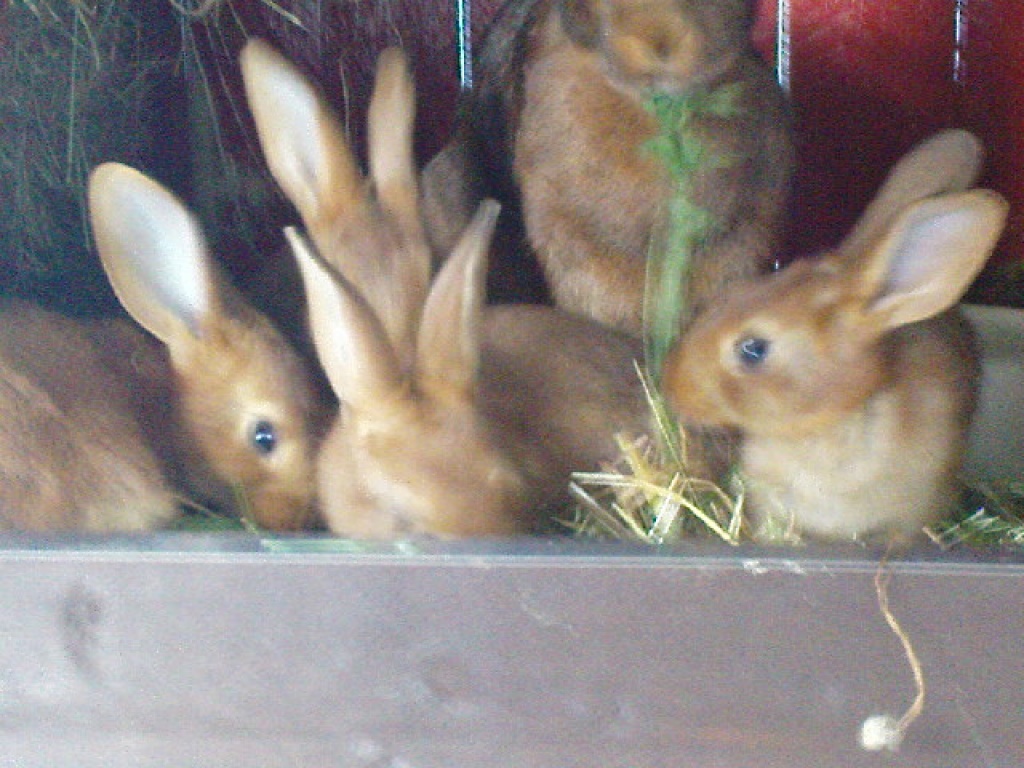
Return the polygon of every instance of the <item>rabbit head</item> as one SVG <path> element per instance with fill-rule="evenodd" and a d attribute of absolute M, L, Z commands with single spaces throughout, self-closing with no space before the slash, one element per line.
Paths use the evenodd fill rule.
<path fill-rule="evenodd" d="M 180 445 L 176 459 L 184 465 L 183 475 L 203 498 L 250 515 L 258 524 L 274 529 L 298 529 L 312 522 L 314 421 L 319 409 L 306 367 L 273 326 L 233 289 L 210 258 L 197 220 L 173 194 L 146 176 L 126 166 L 108 162 L 95 169 L 90 180 L 89 201 L 94 235 L 101 260 L 117 297 L 132 317 L 166 347 L 174 376 L 173 386 L 184 434 L 162 438 Z"/>
<path fill-rule="evenodd" d="M 408 534 L 428 534 L 446 537 L 513 534 L 521 525 L 509 511 L 524 507 L 524 480 L 504 455 L 487 421 L 479 413 L 476 396 L 486 255 L 497 211 L 490 203 L 482 208 L 430 289 L 418 327 L 412 368 L 406 369 L 373 309 L 346 278 L 319 260 L 294 229 L 288 233 L 305 281 L 312 334 L 324 369 L 341 404 L 339 416 L 324 441 L 318 463 L 319 487 L 324 516 L 333 532 L 359 538 L 387 538 Z"/>
<path fill-rule="evenodd" d="M 966 131 L 949 130 L 924 141 L 901 159 L 847 238 L 835 251 L 813 260 L 799 260 L 780 273 L 735 290 L 691 329 L 666 362 L 665 385 L 678 410 L 694 420 L 768 434 L 807 435 L 862 405 L 890 374 L 884 337 L 895 329 L 935 316 L 955 304 L 983 266 L 1003 229 L 1006 203 L 994 192 L 960 192 L 976 180 L 983 159 L 979 141 Z"/>
<path fill-rule="evenodd" d="M 995 193 L 979 190 L 927 198 L 908 207 L 864 251 L 852 252 L 843 247 L 817 260 L 802 260 L 763 282 L 737 291 L 699 320 L 666 361 L 665 386 L 672 404 L 683 414 L 699 422 L 742 428 L 746 433 L 796 438 L 811 435 L 836 423 L 852 411 L 860 408 L 891 376 L 886 339 L 891 331 L 935 316 L 954 305 L 983 266 L 1003 229 L 1007 204 Z"/>
<path fill-rule="evenodd" d="M 749 49 L 754 7 L 750 0 L 721 0 L 717 2 L 702 0 L 560 0 L 559 7 L 561 22 L 568 37 L 581 46 L 598 51 L 610 79 L 623 87 L 642 91 L 681 94 L 714 81 L 734 65 L 739 55 Z"/>

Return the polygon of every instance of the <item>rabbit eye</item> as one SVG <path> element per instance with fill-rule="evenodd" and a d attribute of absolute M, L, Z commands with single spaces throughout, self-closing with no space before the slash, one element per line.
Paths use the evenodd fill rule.
<path fill-rule="evenodd" d="M 275 427 L 270 421 L 264 420 L 260 420 L 253 427 L 250 437 L 250 442 L 254 450 L 262 456 L 266 456 L 272 453 L 275 449 L 278 442 L 278 438 Z"/>
<path fill-rule="evenodd" d="M 761 366 L 769 354 L 771 347 L 770 341 L 760 337 L 748 337 L 741 340 L 736 344 L 735 351 L 737 358 L 744 368 L 749 369 L 755 369 Z"/>

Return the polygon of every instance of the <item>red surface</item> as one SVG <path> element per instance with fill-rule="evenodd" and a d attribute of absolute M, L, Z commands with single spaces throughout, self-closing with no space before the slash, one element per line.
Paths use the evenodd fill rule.
<path fill-rule="evenodd" d="M 974 0 L 970 5 L 970 21 L 965 65 L 968 95 L 964 102 L 964 119 L 986 142 L 990 155 L 986 182 L 1006 195 L 1011 201 L 1010 225 L 1003 241 L 1002 257 L 1024 262 L 1024 38 L 1024 4 L 1016 0 Z"/>
<path fill-rule="evenodd" d="M 958 49 L 954 35 L 957 0 L 920 0 L 892 3 L 869 3 L 862 0 L 790 0 L 790 60 L 791 92 L 795 107 L 799 160 L 792 241 L 793 252 L 814 250 L 836 241 L 856 217 L 881 180 L 888 165 L 914 143 L 943 126 L 970 128 L 984 140 L 989 154 L 984 184 L 999 190 L 1011 200 L 1011 221 L 994 263 L 1023 259 L 1021 210 L 1024 205 L 1024 54 L 1019 38 L 1024 26 L 1024 5 L 1017 0 L 960 0 L 964 23 Z M 759 48 L 771 57 L 774 45 L 775 1 L 765 0 L 758 32 Z"/>
<path fill-rule="evenodd" d="M 833 243 L 847 229 L 884 175 L 888 166 L 917 140 L 942 127 L 956 124 L 957 92 L 951 77 L 953 57 L 952 23 L 946 11 L 951 0 L 917 0 L 913 3 L 866 3 L 843 0 L 791 0 L 791 91 L 795 105 L 799 163 L 798 167 L 793 245 L 798 251 Z"/>
<path fill-rule="evenodd" d="M 1024 47 L 1019 38 L 1024 26 L 1024 4 L 1017 0 L 960 0 L 967 23 L 958 81 L 954 77 L 954 16 L 957 0 L 902 0 L 898 2 L 868 2 L 864 0 L 789 0 L 791 85 L 795 108 L 799 159 L 790 254 L 813 251 L 836 242 L 857 217 L 893 161 L 917 141 L 944 126 L 969 127 L 983 138 L 990 152 L 985 182 L 1007 195 L 1013 206 L 1011 224 L 995 262 L 1024 259 L 1022 244 L 1024 188 Z M 236 8 L 245 12 L 251 33 L 269 36 L 320 80 L 341 109 L 347 101 L 336 63 L 343 58 L 353 136 L 361 147 L 363 118 L 375 54 L 385 45 L 402 41 L 413 57 L 420 97 L 418 154 L 425 159 L 445 141 L 458 88 L 454 0 L 364 3 L 315 0 L 281 0 L 277 3 L 301 19 L 301 27 L 286 22 L 262 0 L 234 0 Z M 777 0 L 763 0 L 754 40 L 767 59 L 774 60 Z M 502 0 L 475 0 L 472 9 L 474 37 L 478 37 Z"/>

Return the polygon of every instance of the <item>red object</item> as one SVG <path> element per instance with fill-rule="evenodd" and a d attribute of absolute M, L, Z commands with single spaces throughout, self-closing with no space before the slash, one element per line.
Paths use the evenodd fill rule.
<path fill-rule="evenodd" d="M 942 127 L 968 127 L 983 139 L 990 155 L 983 183 L 1007 195 L 1012 205 L 1011 222 L 993 263 L 997 267 L 1024 260 L 1024 52 L 1019 38 L 1024 26 L 1024 5 L 1017 0 L 915 0 L 911 2 L 866 3 L 861 0 L 762 0 L 754 41 L 769 62 L 775 63 L 778 5 L 788 18 L 788 73 L 796 120 L 799 170 L 796 177 L 791 239 L 785 257 L 815 251 L 837 242 L 866 205 L 891 164 L 913 144 Z M 420 100 L 418 154 L 423 161 L 444 144 L 458 91 L 457 0 L 387 4 L 283 0 L 276 4 L 297 16 L 302 26 L 287 22 L 271 5 L 257 0 L 235 0 L 251 21 L 249 33 L 267 36 L 311 72 L 349 117 L 356 148 L 363 145 L 362 127 L 376 53 L 387 44 L 403 43 L 414 61 Z M 468 0 L 475 41 L 504 0 Z M 1004 295 L 1000 298 L 1022 304 L 1024 295 Z M 345 83 L 338 77 L 338 60 L 344 60 Z"/>
<path fill-rule="evenodd" d="M 1024 191 L 1024 51 L 1018 37 L 1024 26 L 1024 6 L 1014 0 L 916 0 L 912 3 L 864 3 L 857 0 L 777 0 L 764 1 L 755 39 L 768 60 L 774 60 L 778 12 L 788 13 L 790 83 L 796 118 L 799 167 L 796 181 L 791 249 L 796 253 L 818 249 L 836 242 L 859 214 L 883 178 L 888 166 L 913 144 L 938 129 L 953 126 L 970 129 L 983 139 L 989 155 L 983 185 L 997 189 L 1011 201 L 1011 220 L 993 264 L 1024 260 L 1022 242 Z"/>

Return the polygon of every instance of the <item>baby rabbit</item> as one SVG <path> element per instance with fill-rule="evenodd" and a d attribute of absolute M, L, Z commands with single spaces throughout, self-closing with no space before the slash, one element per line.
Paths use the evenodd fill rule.
<path fill-rule="evenodd" d="M 150 529 L 171 521 L 179 509 L 146 434 L 140 409 L 149 406 L 160 420 L 162 401 L 142 402 L 127 372 L 135 349 L 143 377 L 151 358 L 160 353 L 143 334 L 127 323 L 92 325 L 10 298 L 0 303 L 0 530 L 112 532 Z M 108 358 L 109 346 L 124 356 L 115 367 Z"/>
<path fill-rule="evenodd" d="M 973 182 L 980 164 L 980 147 L 970 134 L 951 130 L 921 145 L 894 168 L 880 193 L 842 245 L 818 259 L 797 261 L 781 273 L 732 291 L 728 297 L 696 321 L 669 356 L 663 375 L 668 399 L 680 413 L 699 422 L 732 426 L 742 430 L 741 469 L 748 482 L 751 507 L 759 521 L 780 517 L 804 534 L 827 539 L 908 538 L 953 509 L 978 378 L 977 360 L 969 329 L 954 306 L 989 256 L 1004 226 L 1008 206 L 998 194 L 984 190 L 957 192 Z"/>
<path fill-rule="evenodd" d="M 134 395 L 136 410 L 133 415 L 172 484 L 191 498 L 225 510 L 248 513 L 259 525 L 278 530 L 302 529 L 313 521 L 313 453 L 318 405 L 306 366 L 265 318 L 236 293 L 210 258 L 197 221 L 177 198 L 154 181 L 126 166 L 107 162 L 94 170 L 89 183 L 89 206 L 96 247 L 116 295 L 132 317 L 160 343 L 147 338 L 110 348 L 110 329 L 100 343 Z"/>
<path fill-rule="evenodd" d="M 460 107 L 454 139 L 423 171 L 428 231 L 441 248 L 448 247 L 481 197 L 497 198 L 511 218 L 521 216 L 527 239 L 541 263 L 556 304 L 634 334 L 642 332 L 647 255 L 666 230 L 668 207 L 679 192 L 675 183 L 648 145 L 660 129 L 650 106 L 651 98 L 690 99 L 695 108 L 690 125 L 708 160 L 692 179 L 691 203 L 707 211 L 718 226 L 693 258 L 687 304 L 694 314 L 713 301 L 732 280 L 753 275 L 769 266 L 778 243 L 794 164 L 790 120 L 784 95 L 750 41 L 755 6 L 751 0 L 510 0 L 492 22 L 475 58 L 475 81 Z M 731 92 L 733 101 L 727 109 L 699 111 L 708 94 Z"/>
<path fill-rule="evenodd" d="M 369 128 L 378 138 L 369 146 L 372 191 L 348 147 L 344 130 L 321 95 L 307 82 L 301 72 L 270 45 L 254 37 L 242 49 L 240 61 L 247 99 L 269 170 L 298 211 L 316 247 L 337 269 L 344 265 L 345 276 L 370 303 L 392 340 L 400 346 L 413 336 L 418 311 L 430 280 L 430 257 L 422 227 L 412 153 L 413 109 L 412 81 L 406 77 L 395 79 L 384 104 L 384 92 L 375 89 L 368 114 Z M 384 52 L 384 61 L 401 54 Z"/>
<path fill-rule="evenodd" d="M 615 455 L 615 432 L 648 429 L 646 404 L 632 363 L 641 354 L 637 340 L 547 307 L 483 307 L 486 255 L 498 210 L 494 203 L 483 204 L 435 280 L 428 282 L 430 254 L 422 227 L 411 145 L 415 97 L 404 57 L 395 49 L 382 53 L 370 110 L 370 180 L 362 180 L 336 122 L 315 90 L 281 57 L 265 44 L 252 40 L 243 52 L 242 66 L 249 100 L 272 172 L 298 208 L 316 246 L 312 248 L 293 229 L 288 233 L 304 278 L 313 337 L 325 372 L 341 403 L 340 412 L 322 446 L 318 462 L 320 500 L 329 528 L 339 534 L 372 539 L 422 533 L 446 537 L 516 534 L 542 529 L 567 501 L 570 472 L 591 469 Z M 327 169 L 346 168 L 343 184 Z"/>

